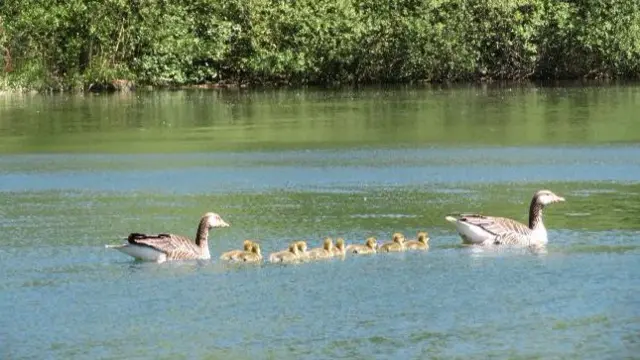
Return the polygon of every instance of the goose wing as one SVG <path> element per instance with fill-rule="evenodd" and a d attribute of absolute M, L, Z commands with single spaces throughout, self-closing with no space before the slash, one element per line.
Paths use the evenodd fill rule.
<path fill-rule="evenodd" d="M 198 249 L 192 240 L 184 236 L 166 233 L 160 234 L 131 233 L 128 237 L 127 241 L 132 244 L 151 247 L 168 255 L 174 255 L 179 253 L 186 254 L 190 253 L 193 254 L 198 254 Z"/>
<path fill-rule="evenodd" d="M 460 214 L 458 220 L 479 227 L 488 232 L 496 236 L 494 244 L 520 244 L 530 238 L 532 231 L 524 224 L 508 218 L 500 217 L 485 216 L 480 214 Z"/>

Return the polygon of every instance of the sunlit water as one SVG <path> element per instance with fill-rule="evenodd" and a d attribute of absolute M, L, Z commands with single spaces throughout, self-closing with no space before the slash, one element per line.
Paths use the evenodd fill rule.
<path fill-rule="evenodd" d="M 357 92 L 186 92 L 113 96 L 5 97 L 0 113 L 0 276 L 0 358 L 129 358 L 278 358 L 479 358 L 541 358 L 610 359 L 637 358 L 640 349 L 640 123 L 637 119 L 640 86 L 591 88 L 372 90 Z M 450 212 L 473 211 L 525 220 L 532 193 L 546 187 L 567 198 L 567 202 L 548 207 L 544 214 L 551 241 L 546 253 L 491 251 L 465 247 L 443 216 Z M 259 239 L 265 257 L 299 238 L 319 247 L 323 236 L 344 237 L 348 243 L 361 242 L 370 235 L 386 241 L 397 230 L 412 238 L 419 229 L 430 232 L 430 251 L 355 257 L 287 266 L 268 264 L 246 266 L 223 264 L 217 258 L 222 251 L 240 247 L 245 238 Z M 138 263 L 118 252 L 104 248 L 104 244 L 116 244 L 131 231 L 171 232 L 193 236 L 200 214 L 214 210 L 233 226 L 211 232 L 212 261 L 159 264 Z"/>

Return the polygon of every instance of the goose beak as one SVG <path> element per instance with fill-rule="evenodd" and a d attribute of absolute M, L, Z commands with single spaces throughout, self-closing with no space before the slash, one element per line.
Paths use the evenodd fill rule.
<path fill-rule="evenodd" d="M 221 220 L 220 224 L 218 225 L 221 227 L 229 227 L 230 225 L 230 224 L 226 222 Z"/>
<path fill-rule="evenodd" d="M 565 198 L 563 197 L 557 196 L 555 200 L 557 202 L 565 202 Z"/>

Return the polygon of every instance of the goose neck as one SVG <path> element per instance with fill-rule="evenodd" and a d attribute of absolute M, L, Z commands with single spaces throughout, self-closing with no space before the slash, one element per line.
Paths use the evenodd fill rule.
<path fill-rule="evenodd" d="M 543 226 L 543 205 L 537 202 L 537 198 L 533 198 L 530 205 L 529 216 L 529 228 L 533 230 L 539 227 Z"/>
<path fill-rule="evenodd" d="M 208 237 L 209 231 L 208 220 L 207 218 L 203 218 L 200 222 L 197 231 L 195 239 L 195 243 L 201 248 L 207 248 L 208 250 Z"/>

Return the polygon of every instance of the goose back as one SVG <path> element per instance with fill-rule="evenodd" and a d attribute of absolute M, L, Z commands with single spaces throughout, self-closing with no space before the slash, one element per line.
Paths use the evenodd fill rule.
<path fill-rule="evenodd" d="M 206 258 L 205 255 L 199 246 L 190 239 L 184 236 L 169 233 L 155 234 L 132 233 L 128 236 L 127 243 L 142 246 L 146 246 L 166 254 L 168 260 L 193 259 L 199 259 Z"/>
<path fill-rule="evenodd" d="M 477 239 L 472 239 L 469 235 L 465 235 L 465 231 L 460 231 L 464 241 L 471 244 L 476 243 L 503 245 L 528 244 L 533 238 L 534 232 L 527 225 L 511 219 L 502 217 L 494 217 L 477 214 L 463 214 L 457 219 L 458 229 L 461 230 L 460 226 L 466 226 L 479 235 Z"/>

